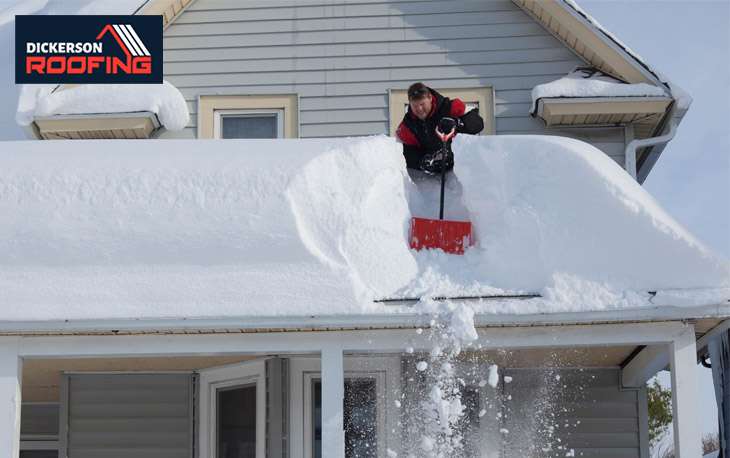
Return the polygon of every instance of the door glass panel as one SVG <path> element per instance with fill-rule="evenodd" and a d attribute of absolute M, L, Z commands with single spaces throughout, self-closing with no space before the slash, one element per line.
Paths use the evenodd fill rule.
<path fill-rule="evenodd" d="M 246 138 L 277 138 L 277 114 L 269 115 L 243 115 L 239 116 L 231 115 L 221 116 L 221 136 L 223 139 Z"/>
<path fill-rule="evenodd" d="M 377 419 L 376 382 L 372 378 L 345 379 L 344 402 L 345 455 L 348 458 L 375 458 L 377 454 Z M 315 381 L 312 386 L 313 390 L 313 447 L 313 457 L 321 458 L 321 381 Z"/>
<path fill-rule="evenodd" d="M 256 384 L 223 389 L 217 391 L 217 458 L 255 458 L 256 454 Z"/>

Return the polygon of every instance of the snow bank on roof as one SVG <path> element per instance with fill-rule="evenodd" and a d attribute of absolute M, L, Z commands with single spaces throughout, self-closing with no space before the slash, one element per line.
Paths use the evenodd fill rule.
<path fill-rule="evenodd" d="M 377 297 L 461 295 L 524 291 L 542 292 L 546 298 L 517 304 L 481 304 L 475 312 L 546 312 L 651 305 L 646 291 L 669 288 L 704 288 L 729 286 L 730 269 L 667 215 L 645 191 L 599 150 L 576 140 L 540 136 L 460 137 L 455 141 L 456 169 L 448 184 L 447 217 L 469 216 L 474 223 L 478 244 L 461 257 L 435 251 L 415 253 L 407 249 L 407 228 L 411 215 L 431 217 L 437 214 L 436 182 L 407 174 L 399 145 L 391 137 L 334 140 L 160 141 L 8 142 L 0 151 L 0 302 L 4 305 L 0 320 L 252 316 L 384 313 L 402 310 L 371 302 Z"/>
<path fill-rule="evenodd" d="M 70 114 L 83 114 L 149 112 L 155 113 L 164 127 L 172 131 L 182 130 L 189 122 L 189 115 L 184 96 L 171 84 L 164 80 L 163 84 L 105 84 L 83 85 L 55 90 L 55 86 L 42 85 L 38 86 L 27 85 L 23 87 L 19 99 L 16 120 L 20 125 L 29 126 L 36 117 Z"/>
<path fill-rule="evenodd" d="M 542 98 L 555 97 L 577 97 L 655 97 L 668 96 L 662 88 L 645 83 L 628 84 L 595 70 L 578 68 L 562 78 L 548 83 L 535 86 L 532 91 L 533 104 L 531 113 L 535 112 L 538 100 Z"/>

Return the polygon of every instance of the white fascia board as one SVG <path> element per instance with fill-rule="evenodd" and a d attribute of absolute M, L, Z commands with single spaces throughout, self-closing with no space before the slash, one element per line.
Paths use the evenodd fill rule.
<path fill-rule="evenodd" d="M 658 86 L 664 88 L 668 94 L 670 91 L 667 86 L 654 72 L 649 69 L 649 65 L 627 51 L 613 39 L 605 31 L 598 27 L 577 11 L 567 2 L 562 1 L 557 2 L 570 14 L 590 29 L 598 31 L 597 36 L 612 49 L 622 55 L 641 73 L 648 79 L 653 82 Z"/>
<path fill-rule="evenodd" d="M 179 318 L 75 320 L 24 321 L 0 321 L 0 334 L 53 334 L 76 333 L 152 333 L 161 331 L 232 330 L 257 331 L 266 332 L 270 330 L 311 331 L 323 330 L 412 329 L 427 326 L 431 319 L 430 315 L 406 312 L 389 314 L 258 317 L 234 316 L 214 318 Z M 531 314 L 477 314 L 474 319 L 476 326 L 482 328 L 536 326 L 549 326 L 693 320 L 707 318 L 730 318 L 730 302 L 713 305 L 694 307 L 657 306 L 632 309 L 622 309 L 587 312 L 574 312 Z"/>
<path fill-rule="evenodd" d="M 429 331 L 419 334 L 408 329 L 366 330 L 303 332 L 230 333 L 121 335 L 89 335 L 21 337 L 19 354 L 23 358 L 140 357 L 246 354 L 259 355 L 320 353 L 325 350 L 338 349 L 345 352 L 366 353 L 402 353 L 408 348 L 426 352 L 434 346 Z M 653 322 L 649 323 L 623 323 L 617 324 L 479 328 L 477 338 L 470 347 L 485 350 L 496 349 L 564 348 L 639 345 L 658 345 L 671 343 L 693 325 L 682 322 Z"/>
<path fill-rule="evenodd" d="M 154 112 L 146 111 L 136 111 L 132 112 L 109 112 L 91 113 L 69 114 L 61 114 L 46 116 L 40 116 L 34 117 L 34 121 L 57 120 L 72 120 L 116 118 L 138 118 L 142 119 L 149 118 L 151 119 L 155 128 L 159 128 L 161 125 L 158 117 Z"/>

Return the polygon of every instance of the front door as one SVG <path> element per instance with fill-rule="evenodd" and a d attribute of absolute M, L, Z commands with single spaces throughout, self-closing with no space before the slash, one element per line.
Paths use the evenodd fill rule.
<path fill-rule="evenodd" d="M 199 374 L 200 399 L 199 404 L 199 458 L 265 458 L 265 359 L 201 370 Z"/>

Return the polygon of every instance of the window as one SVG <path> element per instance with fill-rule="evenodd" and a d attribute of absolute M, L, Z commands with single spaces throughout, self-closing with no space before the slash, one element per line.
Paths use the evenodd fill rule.
<path fill-rule="evenodd" d="M 215 110 L 215 138 L 227 139 L 260 138 L 283 138 L 284 132 L 284 110 Z"/>
<path fill-rule="evenodd" d="M 201 95 L 198 100 L 198 138 L 298 138 L 298 97 L 294 95 Z"/>
<path fill-rule="evenodd" d="M 228 387 L 217 391 L 217 448 L 219 458 L 226 458 L 255 457 L 256 451 L 256 384 L 249 384 L 240 386 Z"/>
<path fill-rule="evenodd" d="M 259 359 L 251 361 L 199 370 L 199 401 L 198 444 L 200 455 L 215 458 L 265 458 L 266 416 L 265 359 Z"/>
<path fill-rule="evenodd" d="M 443 88 L 435 87 L 436 90 L 443 95 L 452 99 L 458 98 L 465 102 L 467 111 L 473 108 L 479 108 L 480 114 L 484 120 L 485 128 L 481 135 L 489 135 L 494 134 L 494 99 L 492 87 L 463 88 Z M 394 136 L 397 128 L 403 118 L 408 106 L 407 89 L 393 89 L 389 91 L 389 103 L 390 135 Z"/>
<path fill-rule="evenodd" d="M 344 416 L 343 423 L 345 431 L 345 457 L 350 458 L 376 458 L 378 449 L 377 438 L 377 405 L 376 380 L 371 378 L 350 378 L 345 380 L 344 399 Z M 322 458 L 321 429 L 321 408 L 322 404 L 321 391 L 321 381 L 317 380 L 311 384 L 312 390 L 312 403 L 313 444 L 312 457 L 317 458 Z"/>
<path fill-rule="evenodd" d="M 344 359 L 345 378 L 343 412 L 343 424 L 345 431 L 345 457 L 350 458 L 371 458 L 387 456 L 387 449 L 399 450 L 400 433 L 398 420 L 401 413 L 396 405 L 400 395 L 400 357 L 376 356 L 349 356 Z M 321 458 L 322 442 L 321 408 L 322 403 L 320 359 L 303 357 L 290 359 L 291 413 L 291 458 Z"/>

